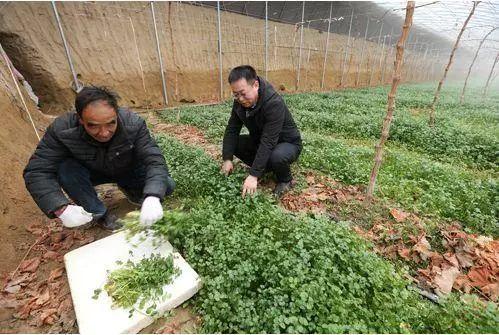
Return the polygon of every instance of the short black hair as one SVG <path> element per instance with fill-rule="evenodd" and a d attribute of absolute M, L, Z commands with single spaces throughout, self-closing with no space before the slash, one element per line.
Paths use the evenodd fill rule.
<path fill-rule="evenodd" d="M 77 114 L 81 117 L 83 110 L 90 104 L 96 101 L 103 101 L 105 102 L 116 111 L 119 109 L 118 102 L 120 98 L 118 94 L 106 87 L 102 86 L 85 86 L 77 95 L 75 101 L 75 106 Z"/>
<path fill-rule="evenodd" d="M 247 79 L 246 80 L 249 84 L 253 84 L 256 79 L 257 81 L 257 75 L 255 70 L 252 66 L 248 65 L 242 65 L 234 68 L 230 71 L 228 79 L 229 84 L 230 84 L 243 78 Z"/>

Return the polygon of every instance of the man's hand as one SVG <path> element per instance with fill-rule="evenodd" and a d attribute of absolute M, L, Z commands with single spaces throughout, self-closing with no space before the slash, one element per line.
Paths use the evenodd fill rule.
<path fill-rule="evenodd" d="M 150 226 L 159 220 L 163 217 L 163 208 L 158 197 L 149 196 L 144 199 L 142 204 L 140 216 L 140 223 L 146 226 Z"/>
<path fill-rule="evenodd" d="M 222 173 L 226 176 L 230 175 L 232 172 L 234 168 L 233 164 L 231 160 L 225 160 L 222 165 L 221 170 Z"/>
<path fill-rule="evenodd" d="M 65 227 L 72 228 L 78 227 L 83 225 L 93 220 L 92 214 L 86 211 L 80 206 L 71 205 L 67 205 L 60 214 L 56 210 L 56 215 L 61 219 L 62 223 Z"/>
<path fill-rule="evenodd" d="M 258 181 L 258 178 L 251 175 L 248 175 L 248 176 L 245 180 L 242 187 L 242 197 L 244 198 L 246 194 L 250 195 L 254 195 L 256 193 Z"/>

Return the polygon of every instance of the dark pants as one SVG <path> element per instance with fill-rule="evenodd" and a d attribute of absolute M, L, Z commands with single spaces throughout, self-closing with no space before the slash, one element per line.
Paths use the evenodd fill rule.
<path fill-rule="evenodd" d="M 301 145 L 283 142 L 278 144 L 277 144 L 271 154 L 266 167 L 266 172 L 273 171 L 278 182 L 288 182 L 292 180 L 292 177 L 290 167 L 291 163 L 297 160 L 301 151 Z M 258 149 L 257 145 L 249 135 L 239 135 L 238 144 L 236 150 L 235 155 L 246 164 L 250 166 L 252 165 Z"/>
<path fill-rule="evenodd" d="M 128 173 L 122 176 L 115 178 L 108 177 L 90 170 L 74 159 L 67 159 L 60 164 L 58 171 L 58 179 L 61 186 L 67 194 L 77 205 L 81 206 L 88 212 L 93 214 L 94 218 L 102 217 L 106 213 L 107 209 L 103 203 L 98 197 L 96 192 L 94 186 L 109 183 L 115 183 L 126 193 L 136 195 L 138 199 L 143 200 L 143 196 L 142 192 L 145 185 L 146 170 L 144 166 L 138 166 L 134 168 Z M 172 194 L 175 185 L 173 180 L 169 177 L 166 195 Z"/>

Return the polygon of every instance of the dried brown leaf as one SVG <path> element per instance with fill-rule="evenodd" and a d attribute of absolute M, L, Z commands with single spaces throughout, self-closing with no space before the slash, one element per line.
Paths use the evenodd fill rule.
<path fill-rule="evenodd" d="M 30 272 L 30 273 L 34 272 L 38 269 L 41 260 L 40 257 L 35 257 L 27 260 L 25 260 L 20 264 L 19 271 L 22 272 Z"/>
<path fill-rule="evenodd" d="M 468 253 L 461 249 L 460 251 L 459 248 L 455 255 L 459 263 L 462 268 L 468 268 L 473 266 L 474 265 L 474 261 L 472 255 Z"/>
<path fill-rule="evenodd" d="M 64 267 L 62 267 L 52 270 L 51 271 L 49 275 L 48 281 L 53 281 L 58 278 L 61 277 L 64 271 Z"/>
<path fill-rule="evenodd" d="M 42 292 L 38 297 L 36 301 L 34 302 L 38 305 L 43 305 L 47 302 L 48 302 L 50 298 L 50 294 L 48 288 L 45 288 Z"/>
<path fill-rule="evenodd" d="M 409 215 L 409 213 L 407 213 L 401 210 L 394 208 L 390 210 L 390 213 L 395 220 L 395 221 L 400 223 L 401 222 L 405 221 L 406 219 Z"/>
<path fill-rule="evenodd" d="M 468 272 L 468 276 L 473 286 L 481 287 L 485 286 L 490 283 L 489 280 L 490 272 L 491 271 L 484 267 L 476 267 L 472 269 Z"/>
<path fill-rule="evenodd" d="M 431 251 L 431 247 L 429 243 L 425 237 L 423 236 L 413 248 L 413 252 L 414 251 L 418 252 L 420 256 L 424 261 L 426 260 L 433 255 L 433 252 Z"/>
<path fill-rule="evenodd" d="M 487 284 L 481 288 L 482 292 L 489 296 L 491 300 L 496 301 L 498 301 L 499 295 L 499 283 L 496 282 L 496 283 Z"/>
<path fill-rule="evenodd" d="M 443 269 L 440 274 L 437 274 L 434 279 L 434 283 L 438 291 L 443 294 L 447 294 L 451 292 L 453 285 L 455 280 L 459 274 L 460 273 L 458 268 L 456 267 L 449 267 L 451 268 Z"/>
<path fill-rule="evenodd" d="M 458 259 L 457 259 L 455 254 L 449 252 L 443 255 L 443 257 L 454 267 L 459 267 L 459 264 Z"/>

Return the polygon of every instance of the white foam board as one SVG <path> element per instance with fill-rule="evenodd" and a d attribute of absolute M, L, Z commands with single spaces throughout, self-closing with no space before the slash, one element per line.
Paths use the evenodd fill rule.
<path fill-rule="evenodd" d="M 181 274 L 170 284 L 163 287 L 167 297 L 161 302 L 157 304 L 157 309 L 160 314 L 178 306 L 193 296 L 201 288 L 201 280 L 197 274 L 181 256 L 176 252 L 168 241 L 163 240 L 155 245 L 154 240 L 159 241 L 148 234 L 142 233 L 127 241 L 125 232 L 119 232 L 110 236 L 74 250 L 66 254 L 64 258 L 71 293 L 80 334 L 107 334 L 136 333 L 153 322 L 154 318 L 136 311 L 130 319 L 128 310 L 120 308 L 112 307 L 112 300 L 103 289 L 98 298 L 93 300 L 94 289 L 103 288 L 107 280 L 107 270 L 113 271 L 121 266 L 115 262 L 120 261 L 124 263 L 130 259 L 135 262 L 154 253 L 166 256 L 173 254 L 174 264 L 181 270 Z M 132 254 L 128 251 L 132 250 Z"/>

